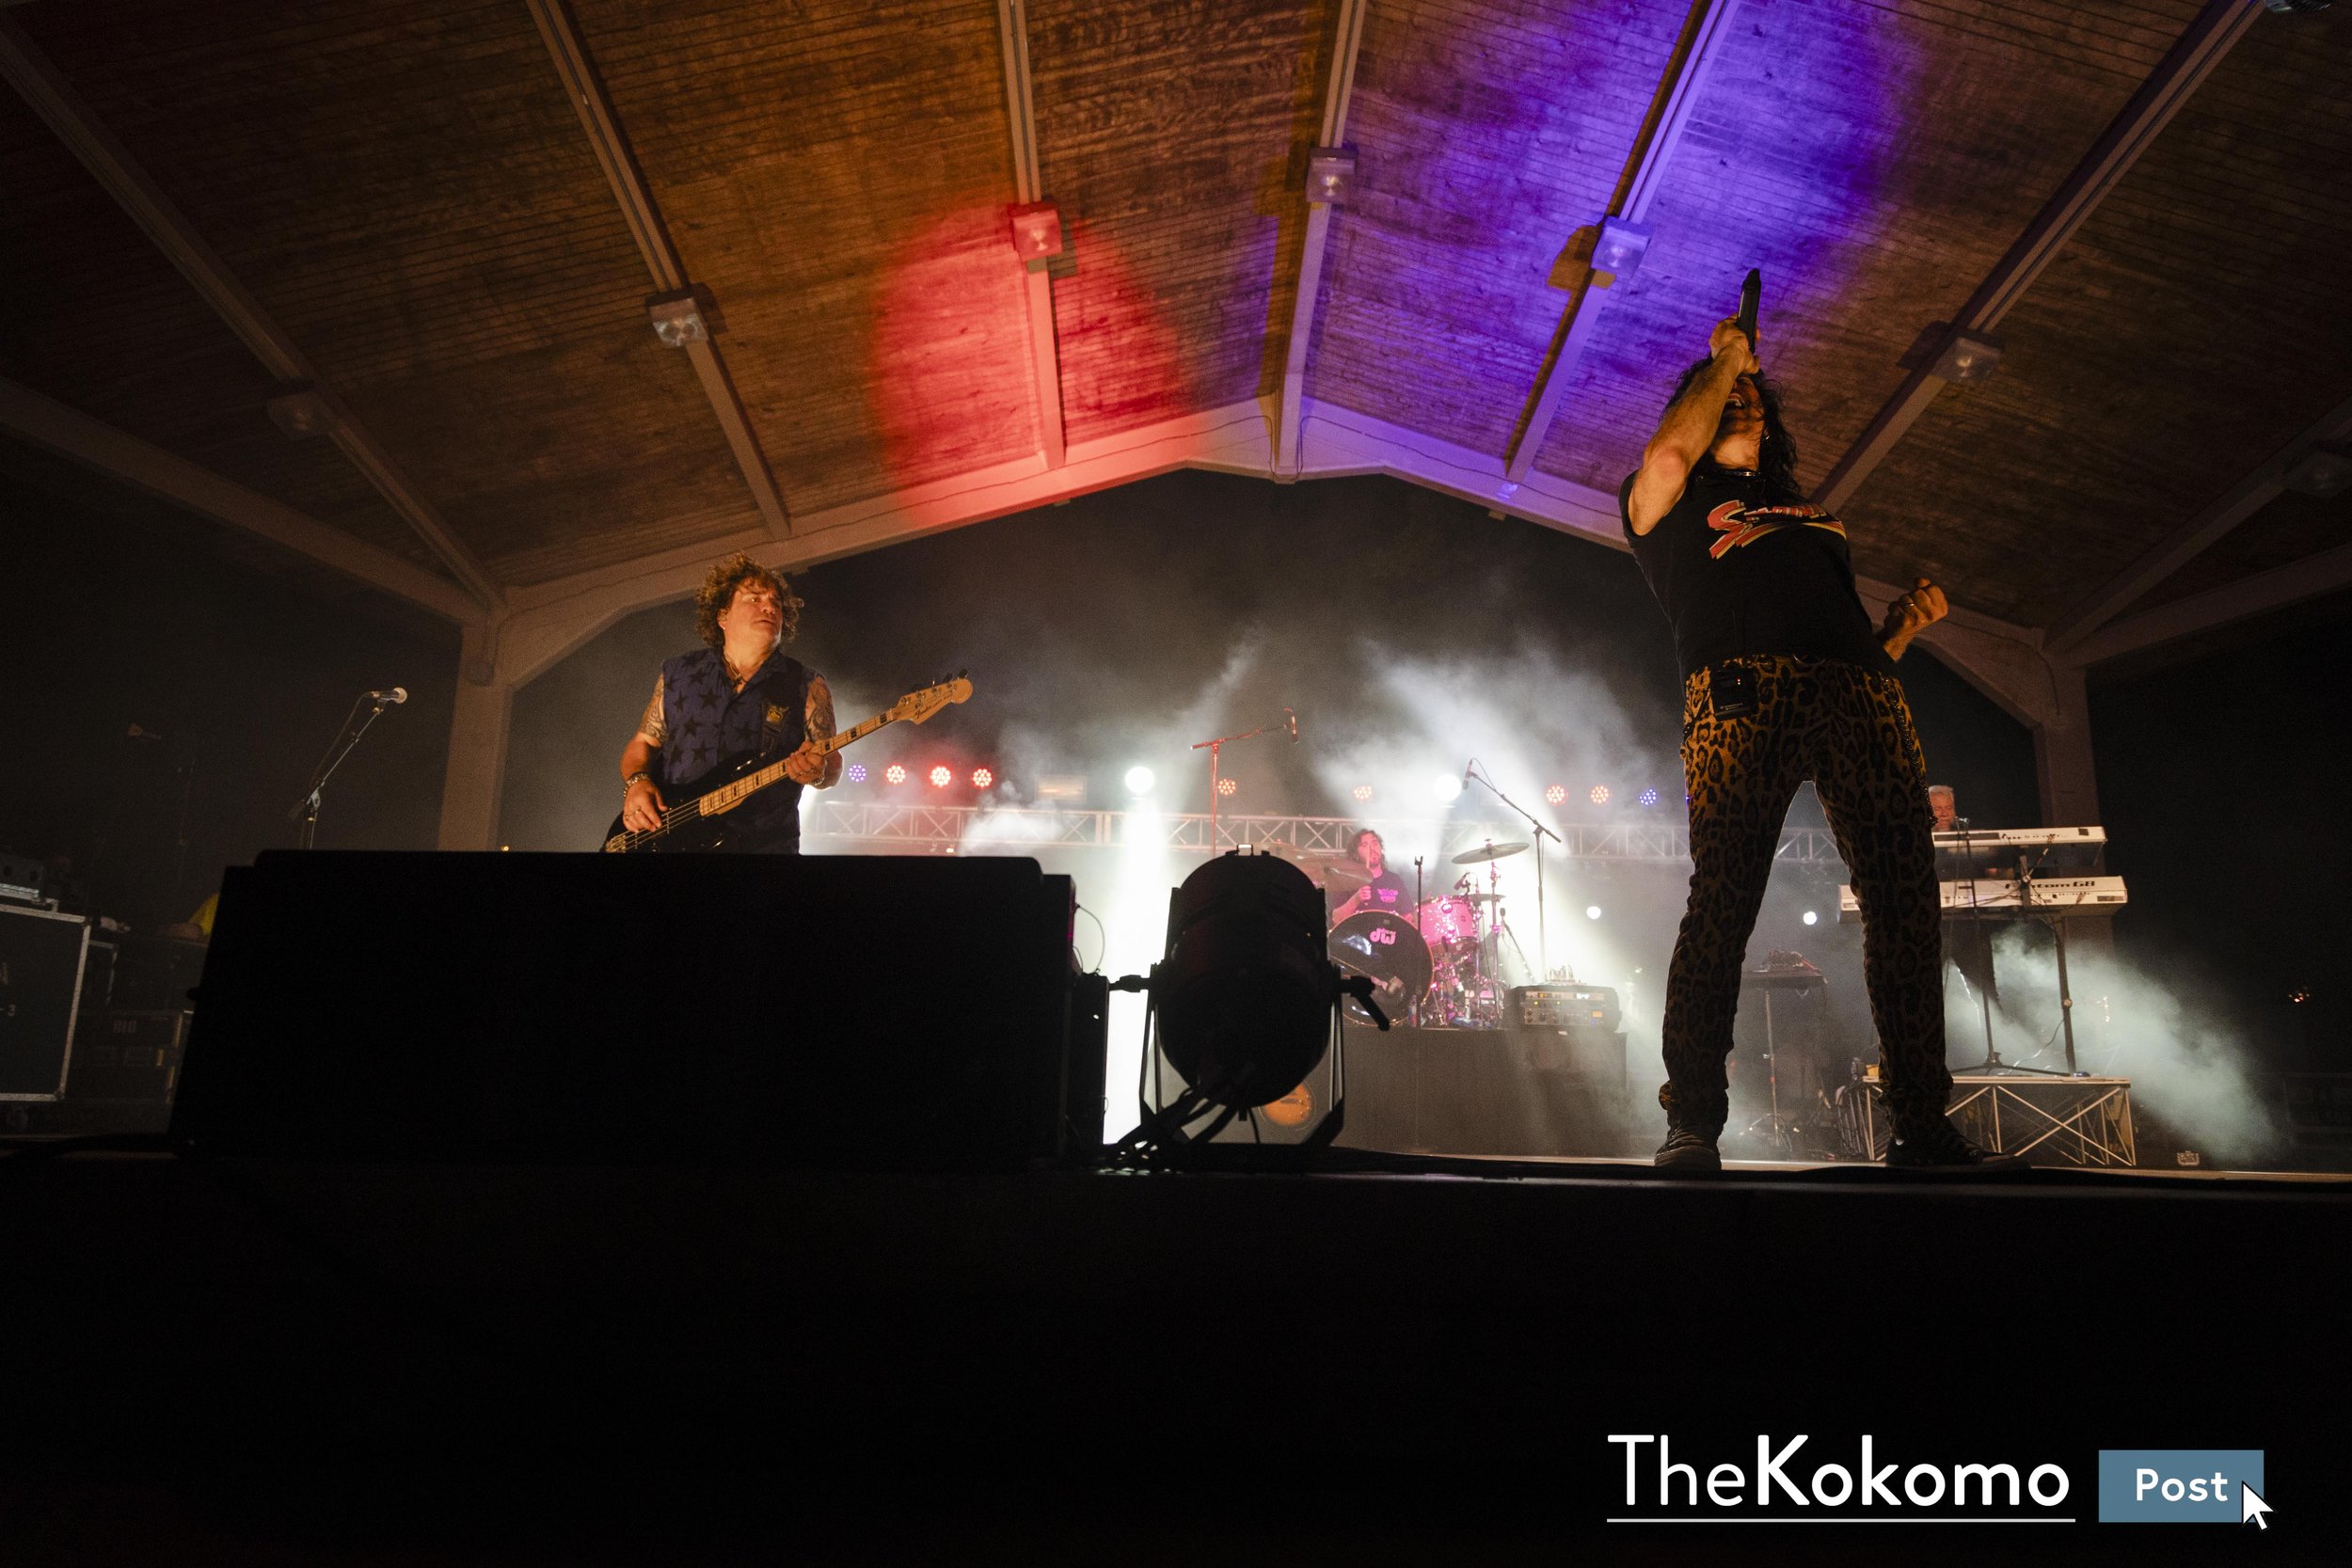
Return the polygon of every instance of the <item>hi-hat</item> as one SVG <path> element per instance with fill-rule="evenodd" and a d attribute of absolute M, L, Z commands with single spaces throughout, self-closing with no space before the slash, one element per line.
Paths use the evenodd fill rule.
<path fill-rule="evenodd" d="M 1521 840 L 1497 844 L 1488 844 L 1480 848 L 1467 851 L 1453 857 L 1451 864 L 1466 864 L 1489 862 L 1526 850 L 1530 846 Z"/>

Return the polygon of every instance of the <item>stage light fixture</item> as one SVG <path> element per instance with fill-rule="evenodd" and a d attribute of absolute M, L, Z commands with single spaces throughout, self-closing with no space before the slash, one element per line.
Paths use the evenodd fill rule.
<path fill-rule="evenodd" d="M 691 289 L 657 295 L 645 301 L 652 326 L 660 341 L 669 347 L 681 349 L 708 341 L 710 335 L 695 290 Z"/>
<path fill-rule="evenodd" d="M 1601 907 L 1596 904 L 1587 906 L 1584 912 L 1588 920 L 1597 921 L 1602 918 L 1603 912 Z"/>
<path fill-rule="evenodd" d="M 932 786 L 944 788 L 952 781 L 953 773 L 944 765 L 936 765 L 930 770 L 929 779 Z"/>
<path fill-rule="evenodd" d="M 849 783 L 865 783 L 868 775 L 866 766 L 861 763 L 850 763 L 844 772 Z"/>
<path fill-rule="evenodd" d="M 993 770 L 985 767 L 975 769 L 971 776 L 971 782 L 974 787 L 980 789 L 986 789 L 992 786 L 995 780 Z"/>
<path fill-rule="evenodd" d="M 1818 912 L 1812 910 L 1807 910 L 1803 912 L 1802 919 L 1804 924 L 1808 927 L 1816 926 L 1819 922 Z"/>
<path fill-rule="evenodd" d="M 1931 373 L 1948 381 L 1963 385 L 1975 385 L 1988 379 L 1997 368 L 2003 350 L 2002 340 L 1988 333 L 1963 332 L 1955 335 L 1944 347 Z"/>
<path fill-rule="evenodd" d="M 1237 781 L 1229 776 L 1219 778 L 1217 784 L 1217 790 L 1220 796 L 1230 797 L 1235 794 L 1238 787 Z"/>
<path fill-rule="evenodd" d="M 1659 790 L 1653 786 L 1643 790 L 1637 799 L 1640 805 L 1645 808 L 1654 807 L 1659 804 L 1661 798 Z"/>
<path fill-rule="evenodd" d="M 906 768 L 902 765 L 893 764 L 886 768 L 884 775 L 885 782 L 892 785 L 903 784 L 908 777 Z"/>
<path fill-rule="evenodd" d="M 1609 800 L 1611 793 L 1607 785 L 1596 784 L 1589 791 L 1589 800 L 1595 804 L 1604 804 Z"/>
<path fill-rule="evenodd" d="M 1141 797 L 1150 795 L 1154 787 L 1155 776 L 1149 767 L 1137 764 L 1125 770 L 1123 783 L 1132 796 Z"/>
<path fill-rule="evenodd" d="M 1038 270 L 1062 252 L 1064 245 L 1061 223 L 1057 206 L 1052 201 L 1012 205 L 1008 210 L 1011 241 L 1017 256 L 1031 270 Z"/>
<path fill-rule="evenodd" d="M 2352 443 L 2314 445 L 2290 465 L 2284 476 L 2284 488 L 2296 493 L 2321 499 L 2329 499 L 2352 487 Z"/>
<path fill-rule="evenodd" d="M 1367 802 L 1374 798 L 1374 789 L 1368 784 L 1359 784 L 1352 789 L 1352 795 L 1355 800 L 1360 802 Z"/>
<path fill-rule="evenodd" d="M 1463 782 L 1458 776 L 1449 774 L 1436 776 L 1432 783 L 1432 791 L 1436 800 L 1442 803 L 1453 801 L 1460 796 L 1463 790 Z"/>
<path fill-rule="evenodd" d="M 1186 879 L 1176 894 L 1168 955 L 1153 974 L 1161 1050 L 1200 1101 L 1239 1111 L 1267 1104 L 1290 1093 L 1311 1074 L 1327 1050 L 1340 977 L 1326 953 L 1325 897 L 1300 870 L 1277 856 L 1227 854 L 1214 858 Z"/>
<path fill-rule="evenodd" d="M 1566 797 L 1566 791 L 1564 785 L 1555 784 L 1547 787 L 1544 798 L 1549 803 L 1556 805 L 1563 803 Z"/>
<path fill-rule="evenodd" d="M 1311 150 L 1309 161 L 1307 192 L 1309 202 L 1345 207 L 1351 201 L 1358 159 L 1353 149 L 1343 147 L 1317 147 Z"/>

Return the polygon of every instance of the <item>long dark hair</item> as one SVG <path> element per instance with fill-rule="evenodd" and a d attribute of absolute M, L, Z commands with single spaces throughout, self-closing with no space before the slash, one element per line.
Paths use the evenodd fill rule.
<path fill-rule="evenodd" d="M 1796 479 L 1797 448 L 1784 422 L 1777 387 L 1759 371 L 1752 377 L 1758 389 L 1765 425 L 1760 443 L 1758 473 L 1765 483 L 1771 499 L 1775 503 L 1802 501 L 1807 499 Z M 1680 375 L 1668 404 L 1669 408 L 1714 363 L 1711 359 L 1697 360 Z"/>

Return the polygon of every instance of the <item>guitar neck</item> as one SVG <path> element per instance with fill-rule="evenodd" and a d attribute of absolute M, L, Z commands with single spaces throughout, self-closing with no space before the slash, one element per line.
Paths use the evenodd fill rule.
<path fill-rule="evenodd" d="M 718 788 L 693 803 L 697 815 L 710 815 L 730 808 L 751 795 L 785 779 L 787 759 L 777 761 Z M 875 716 L 844 732 L 807 744 L 819 756 L 828 755 L 886 725 L 891 720 L 887 713 Z"/>

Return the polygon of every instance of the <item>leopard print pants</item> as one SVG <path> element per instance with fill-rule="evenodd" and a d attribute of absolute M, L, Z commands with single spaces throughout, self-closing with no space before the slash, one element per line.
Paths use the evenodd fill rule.
<path fill-rule="evenodd" d="M 1766 888 L 1788 807 L 1800 782 L 1814 780 L 1864 916 L 1866 985 L 1881 1049 L 1888 1112 L 1899 1126 L 1941 1116 L 1952 1087 L 1945 1054 L 1940 918 L 1922 752 L 1899 680 L 1838 661 L 1752 657 L 1757 708 L 1753 715 L 1726 720 L 1713 717 L 1706 671 L 1686 682 L 1682 755 L 1690 800 L 1693 879 L 1669 975 L 1661 1035 L 1667 1080 L 1659 1096 L 1675 1126 L 1716 1134 L 1728 1116 L 1726 1070 L 1742 959 Z"/>

